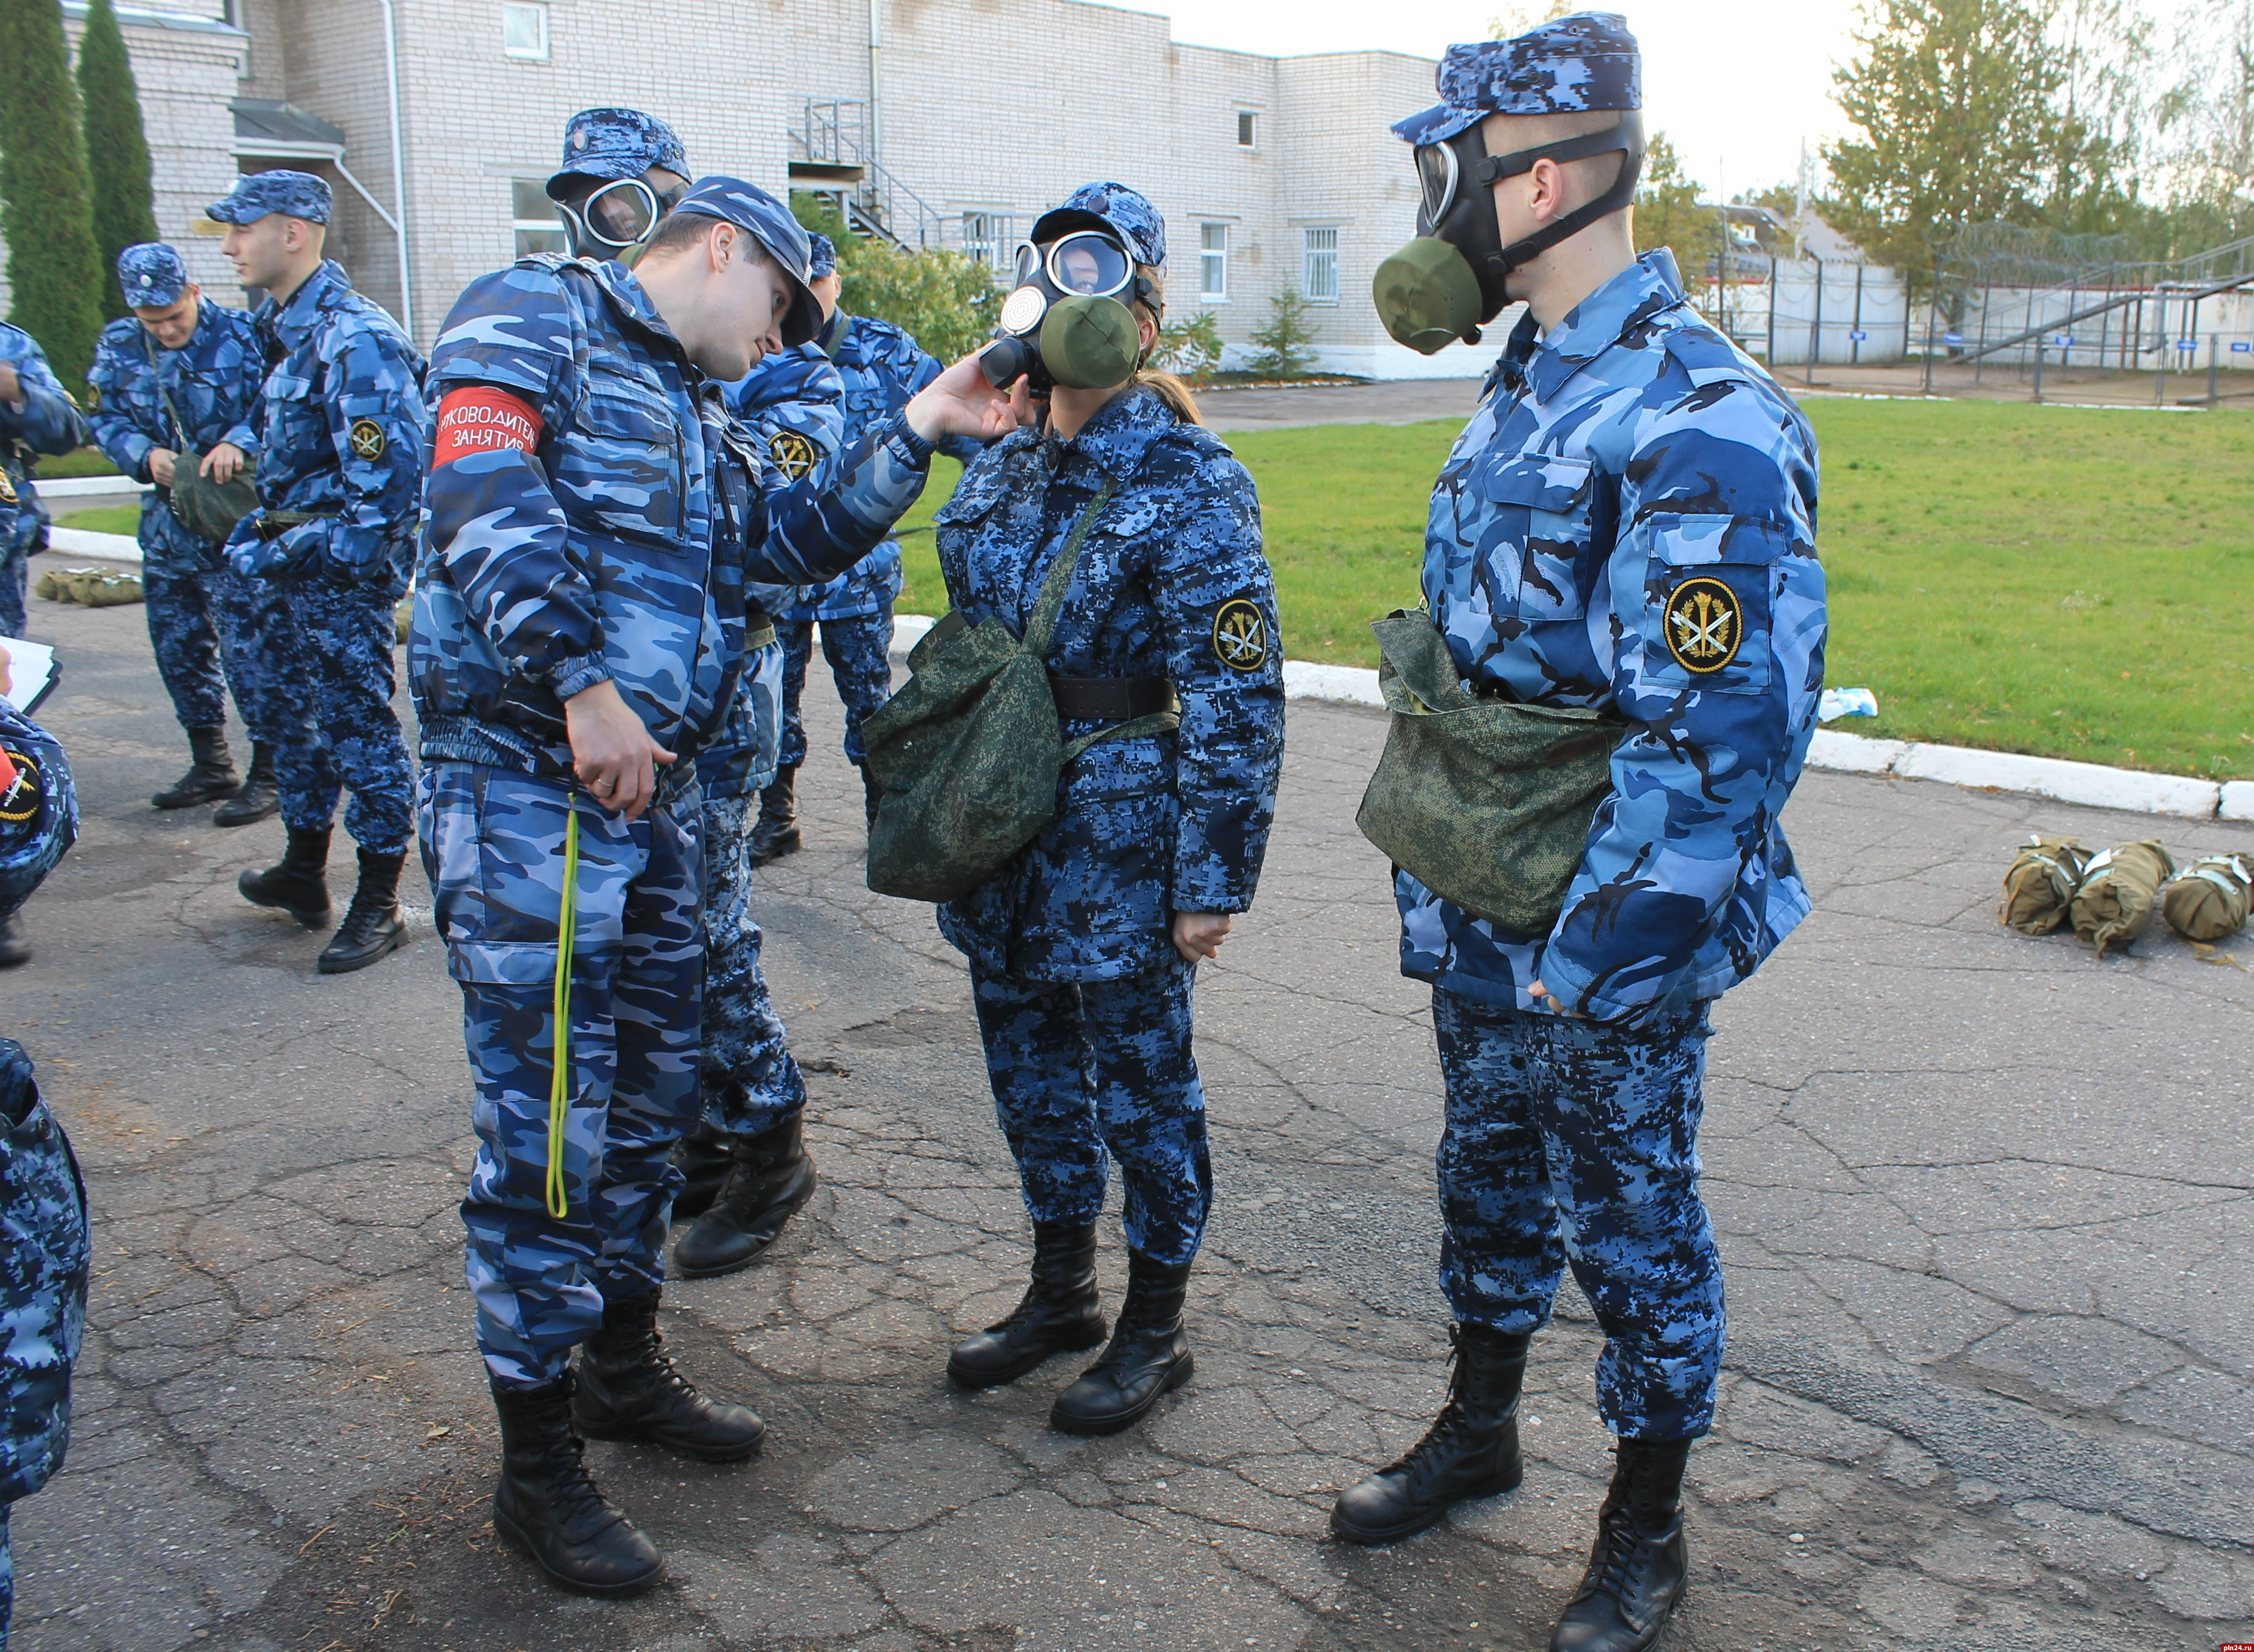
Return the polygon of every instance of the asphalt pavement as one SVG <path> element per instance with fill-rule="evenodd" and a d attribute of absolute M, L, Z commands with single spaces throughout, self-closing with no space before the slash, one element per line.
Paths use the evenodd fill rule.
<path fill-rule="evenodd" d="M 472 1155 L 458 999 L 421 912 L 414 945 L 361 975 L 317 977 L 318 936 L 239 900 L 234 875 L 279 853 L 278 822 L 228 833 L 145 802 L 185 762 L 135 607 L 91 612 L 34 602 L 34 634 L 60 647 L 66 675 L 46 719 L 69 746 L 87 810 L 83 840 L 26 912 L 35 961 L 0 979 L 0 1026 L 23 1040 L 82 1158 L 94 1208 L 97 1270 L 67 1467 L 15 1512 L 18 1652 L 768 1648 L 1535 1648 L 1578 1576 L 1608 1460 L 1591 1406 L 1594 1330 L 1571 1288 L 1529 1374 L 1527 1484 L 1390 1551 L 1344 1549 L 1324 1536 L 1334 1493 L 1417 1438 L 1446 1381 L 1430 1168 L 1440 1102 L 1426 994 L 1398 976 L 1385 865 L 1351 823 L 1384 728 L 1376 713 L 1295 704 L 1279 822 L 1258 905 L 1200 984 L 1200 1058 L 1211 1098 L 1219 1207 L 1191 1298 L 1198 1377 L 1136 1432 L 1109 1441 L 1054 1436 L 1044 1418 L 1072 1360 L 981 1396 L 944 1384 L 947 1348 L 1015 1301 L 1028 1235 L 984 1083 L 962 970 L 923 908 L 863 887 L 858 787 L 837 752 L 838 713 L 816 663 L 808 845 L 766 880 L 770 974 L 812 1087 L 809 1135 L 824 1186 L 754 1270 L 669 1290 L 666 1326 L 686 1368 L 769 1419 L 766 1454 L 732 1469 L 598 1444 L 596 1470 L 671 1557 L 672 1580 L 642 1601 L 596 1605 L 549 1591 L 486 1524 L 497 1447 L 462 1282 L 458 1201 Z M 1995 923 L 1997 879 L 2029 830 L 2163 838 L 2177 851 L 2254 848 L 2254 829 L 2118 816 L 1882 778 L 1810 774 L 1786 816 L 1817 911 L 1759 977 L 1718 1005 L 1704 1149 L 1732 1316 L 1721 1423 L 1690 1460 L 1692 1596 L 1665 1644 L 1678 1650 L 2212 1648 L 2254 1635 L 2254 1309 L 2245 1066 L 2254 1004 L 2244 942 L 2208 958 L 2162 934 L 2101 962 L 2070 937 L 2028 940 Z M 1108 1217 L 1101 1271 L 1116 1304 L 1124 1250 Z"/>

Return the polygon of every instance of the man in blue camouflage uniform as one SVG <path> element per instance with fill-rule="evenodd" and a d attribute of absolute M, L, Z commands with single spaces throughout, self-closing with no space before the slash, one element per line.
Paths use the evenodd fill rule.
<path fill-rule="evenodd" d="M 268 817 L 278 808 L 266 696 L 273 695 L 270 633 L 288 623 L 279 587 L 239 578 L 217 545 L 192 530 L 172 509 L 174 465 L 185 448 L 200 456 L 200 472 L 225 483 L 256 455 L 264 354 L 249 313 L 206 302 L 177 250 L 161 242 L 127 247 L 116 262 L 121 285 L 133 314 L 108 324 L 101 337 L 90 380 L 100 398 L 90 419 L 95 442 L 122 473 L 155 486 L 143 496 L 139 528 L 147 620 L 158 668 L 192 748 L 192 766 L 178 782 L 150 801 L 162 810 L 227 799 L 214 823 L 233 827 Z M 249 776 L 236 774 L 224 728 L 228 686 L 254 739 Z"/>
<path fill-rule="evenodd" d="M 287 851 L 276 867 L 241 874 L 239 891 L 255 904 L 283 909 L 308 928 L 326 928 L 332 913 L 326 869 L 340 792 L 352 789 L 344 824 L 358 847 L 359 880 L 351 906 L 318 960 L 320 973 L 346 973 L 372 964 L 408 939 L 396 891 L 411 830 L 411 765 L 394 708 L 396 606 L 406 587 L 430 421 L 421 392 L 423 361 L 394 318 L 354 290 L 343 268 L 321 256 L 332 201 L 325 181 L 286 169 L 244 176 L 208 215 L 228 227 L 222 247 L 246 285 L 268 290 L 256 315 L 272 366 L 266 382 L 257 484 L 262 509 L 237 525 L 226 550 L 236 574 L 281 591 L 290 624 L 277 632 L 276 680 L 297 689 L 286 705 L 277 692 L 274 729 Z"/>
<path fill-rule="evenodd" d="M 31 479 L 38 455 L 66 455 L 92 438 L 77 405 L 53 373 L 38 343 L 22 329 L 0 321 L 0 521 L 6 524 L 0 535 L 0 635 L 24 637 L 28 557 L 46 547 L 49 515 Z"/>
<path fill-rule="evenodd" d="M 709 178 L 685 192 L 634 266 L 537 256 L 471 284 L 449 316 L 430 366 L 438 414 L 410 662 L 425 761 L 418 800 L 423 848 L 452 973 L 461 988 L 481 1151 L 463 1208 L 478 1332 L 501 1424 L 504 1455 L 495 1524 L 564 1586 L 603 1596 L 645 1591 L 663 1576 L 662 1558 L 587 1476 L 578 1434 L 640 1438 L 718 1461 L 747 1458 L 765 1431 L 749 1410 L 705 1399 L 673 1368 L 656 1331 L 666 1219 L 680 1182 L 668 1154 L 696 1115 L 703 970 L 701 805 L 693 760 L 732 706 L 743 654 L 746 580 L 818 583 L 865 555 L 920 492 L 936 436 L 1008 419 L 973 368 L 857 445 L 835 486 L 777 489 L 748 432 L 729 418 L 716 385 L 817 327 L 803 234 L 774 198 L 734 178 Z M 558 984 L 566 894 L 573 906 L 570 974 Z"/>
<path fill-rule="evenodd" d="M 1455 1500 L 1509 1488 L 1520 1477 L 1515 1408 L 1530 1334 L 1547 1320 L 1563 1264 L 1570 1263 L 1607 1337 L 1597 1374 L 1600 1411 L 1620 1443 L 1589 1572 L 1555 1633 L 1562 1652 L 1625 1652 L 1656 1639 L 1684 1586 L 1681 1481 L 1690 1440 L 1710 1429 L 1724 1339 L 1722 1284 L 1695 1152 L 1709 1002 L 1752 972 L 1810 908 L 1777 821 L 1805 759 L 1821 681 L 1826 605 L 1816 547 L 1816 456 L 1809 424 L 1764 371 L 1691 310 L 1669 252 L 1636 256 L 1624 204 L 1641 153 L 1638 50 L 1618 17 L 1577 13 L 1509 41 L 1452 47 L 1438 75 L 1443 104 L 1400 123 L 1428 186 L 1421 229 L 1438 224 L 1480 280 L 1487 320 L 1508 297 L 1530 303 L 1434 490 L 1422 583 L 1432 616 L 1472 687 L 1509 702 L 1603 709 L 1628 725 L 1563 910 L 1548 934 L 1518 934 L 1456 907 L 1397 872 L 1404 973 L 1432 982 L 1447 1116 L 1437 1161 L 1445 1234 L 1441 1275 L 1458 1323 L 1455 1389 L 1438 1424 L 1407 1458 L 1340 1497 L 1333 1528 L 1353 1541 L 1387 1542 L 1432 1523 Z M 1398 338 L 1408 302 L 1380 276 L 1378 303 Z M 1446 247 L 1418 248 L 1404 257 L 1446 261 Z"/>
<path fill-rule="evenodd" d="M 0 1321 L 7 1334 L 0 1341 L 0 1652 L 5 1652 L 15 1587 L 8 1522 L 13 1503 L 38 1491 L 62 1466 L 69 1438 L 72 1367 L 81 1345 L 91 1250 L 84 1190 L 67 1138 L 39 1096 L 31 1061 L 19 1043 L 0 1037 Z M 77 810 L 68 766 L 59 745 L 30 720 L 0 702 L 0 914 L 12 916 L 76 837 Z M 10 507 L 0 503 L 0 527 Z"/>

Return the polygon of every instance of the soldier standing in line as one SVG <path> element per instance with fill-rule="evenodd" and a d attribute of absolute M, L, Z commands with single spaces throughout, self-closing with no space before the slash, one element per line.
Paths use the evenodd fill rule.
<path fill-rule="evenodd" d="M 214 822 L 229 828 L 266 819 L 278 808 L 272 740 L 265 718 L 272 674 L 269 635 L 289 624 L 278 587 L 238 578 L 216 543 L 189 527 L 172 508 L 176 464 L 184 450 L 199 454 L 198 471 L 215 482 L 229 482 L 256 453 L 264 354 L 248 312 L 206 302 L 177 250 L 161 242 L 126 248 L 117 261 L 120 283 L 134 314 L 110 323 L 102 335 L 90 379 L 101 399 L 90 419 L 95 441 L 122 473 L 154 486 L 143 499 L 139 528 L 148 626 L 157 665 L 192 749 L 192 766 L 174 786 L 150 799 L 158 809 L 178 809 L 226 798 Z M 237 777 L 223 721 L 229 686 L 254 742 L 250 770 Z"/>
<path fill-rule="evenodd" d="M 92 440 L 89 426 L 29 333 L 0 321 L 0 635 L 24 637 L 28 557 L 46 547 L 49 516 L 30 477 L 37 455 L 62 456 Z M 17 967 L 30 960 L 31 948 L 20 928 L 20 901 L 0 914 L 0 969 Z"/>
<path fill-rule="evenodd" d="M 364 969 L 408 940 L 396 890 L 411 832 L 412 766 L 394 708 L 396 606 L 407 587 L 430 420 L 421 393 L 422 360 L 395 319 L 353 290 L 345 270 L 322 256 L 332 194 L 320 178 L 282 169 L 245 176 L 208 214 L 228 227 L 222 247 L 245 285 L 267 291 L 256 316 L 272 366 L 265 387 L 257 486 L 262 509 L 239 523 L 226 548 L 236 574 L 282 592 L 288 620 L 274 648 L 277 703 L 272 723 L 287 849 L 277 866 L 242 874 L 238 889 L 253 904 L 282 909 L 310 928 L 326 928 L 332 913 L 326 867 L 341 788 L 353 791 L 344 824 L 358 847 L 359 881 L 351 906 L 317 962 L 322 974 Z"/>
<path fill-rule="evenodd" d="M 836 484 L 768 491 L 773 472 L 720 402 L 717 385 L 818 327 L 804 235 L 779 201 L 740 180 L 715 176 L 689 188 L 649 238 L 636 265 L 538 255 L 472 284 L 457 302 L 433 354 L 438 429 L 410 649 L 424 763 L 417 795 L 421 838 L 451 971 L 461 987 L 481 1150 L 463 1207 L 478 1331 L 504 1439 L 494 1522 L 562 1586 L 599 1596 L 639 1593 L 664 1576 L 657 1550 L 593 1485 L 580 1436 L 640 1439 L 707 1460 L 739 1461 L 757 1452 L 765 1426 L 748 1409 L 705 1398 L 674 1367 L 658 1333 L 665 1215 L 681 1183 L 668 1156 L 696 1116 L 703 971 L 701 802 L 692 757 L 728 715 L 743 658 L 746 579 L 822 582 L 867 554 L 920 493 L 935 439 L 1000 430 L 1011 415 L 969 360 L 848 453 Z"/>
<path fill-rule="evenodd" d="M 1422 584 L 1433 620 L 1472 687 L 1506 702 L 1607 710 L 1627 724 L 1563 910 L 1548 934 L 1520 934 L 1464 911 L 1397 871 L 1404 972 L 1431 982 L 1446 1110 L 1437 1167 L 1445 1231 L 1440 1276 L 1457 1323 L 1451 1399 L 1410 1454 L 1339 1498 L 1332 1528 L 1348 1541 L 1385 1544 L 1431 1525 L 1456 1501 L 1511 1489 L 1522 1474 L 1516 1411 L 1528 1348 L 1569 1262 L 1607 1339 L 1596 1374 L 1600 1412 L 1620 1444 L 1587 1573 L 1553 1634 L 1558 1652 L 1635 1652 L 1658 1637 L 1686 1582 L 1680 1491 L 1690 1442 L 1711 1427 L 1725 1333 L 1720 1266 L 1697 1180 L 1709 1003 L 1749 974 L 1810 910 L 1778 820 L 1808 750 L 1823 668 L 1825 586 L 1816 553 L 1816 452 L 1808 423 L 1764 371 L 1692 310 L 1669 252 L 1635 256 L 1629 211 L 1642 155 L 1639 52 L 1620 17 L 1583 12 L 1506 41 L 1451 47 L 1437 75 L 1442 104 L 1399 122 L 1424 187 L 1418 239 L 1380 267 L 1376 300 L 1390 332 L 1425 353 L 1476 332 L 1513 298 L 1529 304 L 1433 493 Z"/>

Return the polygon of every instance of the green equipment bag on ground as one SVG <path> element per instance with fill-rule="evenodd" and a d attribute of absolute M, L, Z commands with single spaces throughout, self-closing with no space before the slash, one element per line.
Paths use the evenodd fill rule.
<path fill-rule="evenodd" d="M 257 466 L 256 456 L 247 454 L 234 479 L 221 484 L 201 473 L 202 452 L 186 443 L 186 428 L 158 377 L 159 394 L 175 432 L 174 480 L 168 491 L 172 514 L 195 535 L 214 544 L 225 543 L 239 520 L 259 508 L 255 483 Z M 156 357 L 150 336 L 144 328 L 143 343 L 155 373 Z"/>
<path fill-rule="evenodd" d="M 2049 934 L 2068 922 L 2072 901 L 2082 881 L 2094 853 L 2075 839 L 2044 838 L 2035 835 L 2020 851 L 2004 878 L 1998 917 L 2006 925 L 2030 935 Z"/>
<path fill-rule="evenodd" d="M 1045 657 L 1086 537 L 1114 489 L 1108 479 L 1074 525 L 1045 580 L 1021 639 L 997 618 L 972 626 L 956 612 L 948 615 L 911 650 L 909 681 L 863 724 L 867 767 L 882 793 L 868 839 L 867 884 L 875 892 L 937 903 L 963 897 L 997 876 L 1054 818 L 1062 771 L 1088 747 L 1101 741 L 1172 732 L 1180 724 L 1177 712 L 1155 712 L 1066 743 Z"/>
<path fill-rule="evenodd" d="M 2254 873 L 2243 856 L 2215 855 L 2202 858 L 2182 870 L 2162 891 L 2161 902 L 2165 921 L 2182 937 L 2195 943 L 2213 943 L 2243 931 L 2254 901 Z"/>
<path fill-rule="evenodd" d="M 34 594 L 45 599 L 100 607 L 138 603 L 145 599 L 142 577 L 136 573 L 91 568 L 70 568 L 43 571 L 33 584 Z"/>
<path fill-rule="evenodd" d="M 2070 916 L 2076 932 L 2096 947 L 2101 957 L 2112 944 L 2129 945 L 2143 934 L 2158 908 L 2160 890 L 2175 870 L 2170 852 L 2158 840 L 2144 840 L 2116 845 L 2091 859 L 2072 901 Z"/>
<path fill-rule="evenodd" d="M 1356 816 L 1366 836 L 1432 892 L 1469 912 L 1524 934 L 1544 934 L 1554 924 L 1581 861 L 1594 815 L 1612 787 L 1610 760 L 1628 725 L 1593 709 L 1523 705 L 1477 696 L 1463 683 L 1446 642 L 1427 612 L 1398 611 L 1371 625 L 1381 651 L 1380 688 L 1391 715 L 1386 746 Z"/>

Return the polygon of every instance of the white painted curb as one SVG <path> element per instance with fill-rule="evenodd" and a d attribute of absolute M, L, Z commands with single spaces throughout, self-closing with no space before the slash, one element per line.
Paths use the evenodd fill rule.
<path fill-rule="evenodd" d="M 38 495 L 47 500 L 121 494 L 136 494 L 149 491 L 150 484 L 139 482 L 122 475 L 46 480 L 33 479 Z"/>
<path fill-rule="evenodd" d="M 139 566 L 144 559 L 136 539 L 131 536 L 55 527 L 49 529 L 49 554 L 77 557 L 92 557 Z"/>

